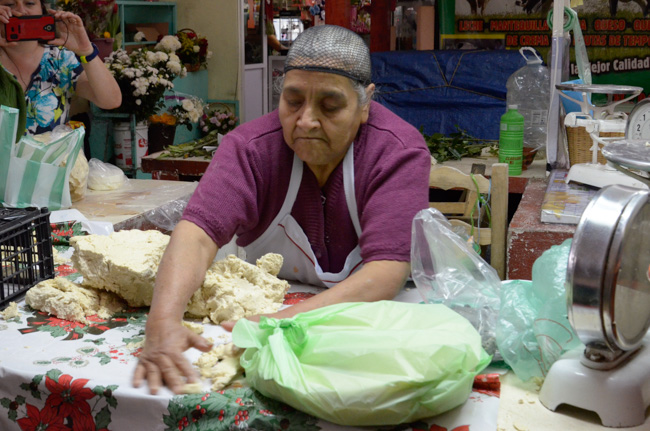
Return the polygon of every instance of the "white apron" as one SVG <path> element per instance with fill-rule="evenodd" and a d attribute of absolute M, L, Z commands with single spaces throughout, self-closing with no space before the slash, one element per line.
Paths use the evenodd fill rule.
<path fill-rule="evenodd" d="M 281 209 L 269 227 L 260 237 L 244 248 L 246 252 L 246 260 L 253 263 L 264 254 L 271 252 L 281 254 L 284 258 L 284 263 L 278 277 L 318 286 L 331 287 L 346 278 L 361 266 L 360 248 L 358 244 L 347 257 L 343 268 L 340 273 L 323 272 L 316 258 L 306 235 L 291 214 L 292 208 L 296 199 L 302 178 L 303 170 L 303 162 L 294 154 L 293 163 L 290 182 L 286 197 Z M 358 238 L 360 238 L 361 231 L 354 189 L 353 143 L 348 150 L 343 161 L 343 174 L 344 188 L 348 210 Z"/>

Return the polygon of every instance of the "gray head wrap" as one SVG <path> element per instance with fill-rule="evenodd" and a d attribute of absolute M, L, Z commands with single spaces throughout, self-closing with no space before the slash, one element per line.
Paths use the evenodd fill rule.
<path fill-rule="evenodd" d="M 338 74 L 358 81 L 367 86 L 371 83 L 371 63 L 369 50 L 362 38 L 352 31 L 342 27 L 333 25 L 319 25 L 308 29 L 299 35 L 292 44 L 285 61 L 284 73 L 294 69 Z"/>

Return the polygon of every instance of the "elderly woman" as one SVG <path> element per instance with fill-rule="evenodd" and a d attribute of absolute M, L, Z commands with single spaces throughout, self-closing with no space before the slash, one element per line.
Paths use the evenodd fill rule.
<path fill-rule="evenodd" d="M 90 42 L 81 18 L 73 13 L 60 11 L 51 11 L 56 21 L 57 38 L 44 44 L 35 40 L 12 42 L 7 41 L 4 33 L 5 27 L 11 17 L 46 15 L 48 12 L 41 0 L 0 0 L 0 66 L 15 76 L 25 95 L 26 105 L 26 125 L 28 134 L 37 134 L 50 131 L 60 124 L 64 124 L 69 120 L 70 100 L 74 93 L 94 103 L 101 108 L 110 109 L 119 107 L 121 103 L 121 93 L 117 83 L 102 61 L 97 57 L 98 49 Z"/>
<path fill-rule="evenodd" d="M 411 223 L 415 213 L 428 206 L 428 183 L 430 155 L 422 136 L 417 130 L 377 103 L 370 101 L 373 91 L 369 50 L 361 38 L 343 27 L 328 25 L 313 27 L 302 33 L 293 44 L 286 58 L 285 77 L 278 110 L 240 126 L 225 137 L 174 231 L 158 272 L 153 300 L 146 328 L 146 343 L 134 376 L 134 385 L 139 386 L 145 377 L 153 394 L 163 382 L 178 393 L 186 381 L 196 381 L 195 373 L 181 352 L 191 347 L 206 351 L 210 349 L 209 342 L 180 325 L 189 298 L 200 286 L 217 250 L 237 235 L 237 244 L 245 248 L 249 262 L 268 252 L 280 253 L 285 259 L 279 277 L 330 288 L 271 317 L 286 318 L 305 311 L 341 302 L 388 300 L 395 297 L 409 275 Z M 226 322 L 221 325 L 230 330 L 235 322 Z"/>

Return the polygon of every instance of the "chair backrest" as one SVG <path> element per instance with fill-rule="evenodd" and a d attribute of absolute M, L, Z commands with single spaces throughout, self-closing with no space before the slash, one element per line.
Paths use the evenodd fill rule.
<path fill-rule="evenodd" d="M 492 164 L 491 176 L 489 179 L 482 175 L 473 175 L 466 174 L 453 167 L 437 165 L 432 165 L 430 173 L 430 188 L 449 190 L 464 190 L 463 194 L 459 201 L 449 202 L 430 202 L 430 207 L 435 208 L 445 215 L 454 226 L 462 226 L 469 235 L 474 225 L 473 238 L 481 246 L 490 246 L 490 265 L 495 268 L 500 278 L 504 279 L 506 272 L 506 244 L 508 209 L 508 165 L 503 163 Z M 490 208 L 491 222 L 487 222 L 484 211 L 476 211 L 476 203 L 479 195 L 489 196 L 488 203 Z"/>

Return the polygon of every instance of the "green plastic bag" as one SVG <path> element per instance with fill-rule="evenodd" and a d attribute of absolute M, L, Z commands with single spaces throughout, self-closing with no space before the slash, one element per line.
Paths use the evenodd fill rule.
<path fill-rule="evenodd" d="M 369 303 L 347 303 L 334 305 L 299 314 L 290 319 L 261 318 L 259 324 L 243 319 L 236 324 L 232 333 L 233 343 L 246 350 L 240 360 L 251 386 L 267 397 L 279 400 L 313 416 L 342 425 L 388 425 L 409 422 L 440 414 L 464 403 L 470 394 L 474 377 L 490 363 L 490 357 L 482 348 L 480 335 L 467 320 L 442 304 L 416 304 L 391 301 Z"/>
<path fill-rule="evenodd" d="M 532 281 L 524 280 L 514 280 L 504 281 L 501 288 L 501 307 L 497 321 L 496 340 L 499 350 L 505 361 L 523 382 L 535 377 L 545 377 L 552 364 L 565 352 L 582 345 L 568 319 L 566 284 L 566 277 L 571 240 L 567 239 L 563 244 L 547 249 L 533 264 Z"/>

